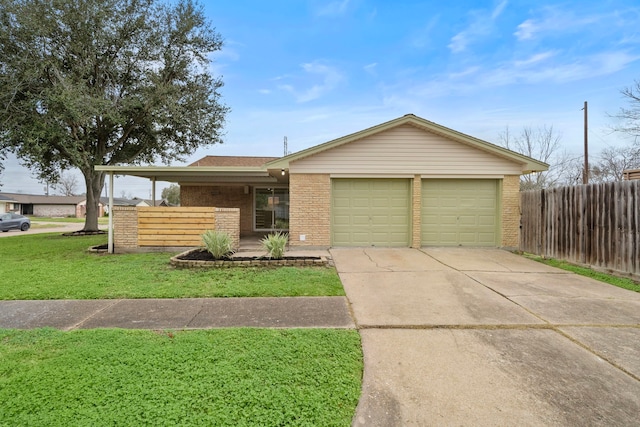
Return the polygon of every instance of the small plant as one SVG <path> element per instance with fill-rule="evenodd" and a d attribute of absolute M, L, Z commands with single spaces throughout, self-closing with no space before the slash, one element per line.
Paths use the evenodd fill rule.
<path fill-rule="evenodd" d="M 275 222 L 275 229 L 283 230 L 284 229 L 288 229 L 289 227 L 289 221 L 281 219 L 277 219 Z"/>
<path fill-rule="evenodd" d="M 263 248 L 268 254 L 269 258 L 278 259 L 282 259 L 289 237 L 288 233 L 283 233 L 279 231 L 274 233 L 269 234 L 262 239 L 261 242 Z"/>
<path fill-rule="evenodd" d="M 202 236 L 203 243 L 206 249 L 215 259 L 219 259 L 230 256 L 234 251 L 231 238 L 228 233 L 215 230 L 207 230 Z"/>

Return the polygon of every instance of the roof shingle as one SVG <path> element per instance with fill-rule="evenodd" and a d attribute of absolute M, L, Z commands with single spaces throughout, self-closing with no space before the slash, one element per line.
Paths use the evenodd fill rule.
<path fill-rule="evenodd" d="M 278 157 L 265 157 L 243 156 L 206 156 L 188 166 L 218 167 L 259 167 L 270 161 L 278 159 Z"/>

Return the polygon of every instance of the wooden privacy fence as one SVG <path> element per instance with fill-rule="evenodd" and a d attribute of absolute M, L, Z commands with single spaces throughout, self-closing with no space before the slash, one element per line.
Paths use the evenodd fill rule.
<path fill-rule="evenodd" d="M 213 230 L 215 226 L 215 208 L 210 207 L 194 208 L 166 207 L 139 207 L 138 212 L 138 246 L 201 246 L 201 235 L 207 230 Z"/>
<path fill-rule="evenodd" d="M 629 274 L 640 275 L 640 180 L 586 185 L 521 192 L 521 226 L 520 249 L 526 252 Z"/>
<path fill-rule="evenodd" d="M 239 245 L 239 208 L 193 207 L 114 207 L 114 239 L 116 252 L 126 251 L 146 247 L 194 247 L 201 246 L 201 235 L 207 230 L 219 230 L 228 233 L 231 238 L 233 247 L 237 249 Z"/>

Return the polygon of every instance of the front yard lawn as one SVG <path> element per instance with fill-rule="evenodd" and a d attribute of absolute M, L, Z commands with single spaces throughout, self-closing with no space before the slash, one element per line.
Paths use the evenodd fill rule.
<path fill-rule="evenodd" d="M 64 332 L 51 329 L 29 331 L 0 330 L 0 425 L 76 426 L 139 425 L 277 426 L 292 425 L 321 426 L 349 426 L 359 397 L 363 365 L 358 332 L 349 330 L 294 329 L 234 329 L 170 332 L 101 329 Z"/>
<path fill-rule="evenodd" d="M 86 252 L 88 247 L 105 243 L 105 236 L 65 237 L 57 234 L 7 236 L 0 241 L 0 300 L 32 299 L 71 299 L 225 297 L 271 296 L 343 296 L 344 291 L 335 269 L 326 267 L 231 268 L 198 270 L 176 269 L 169 265 L 169 257 L 175 254 L 160 253 L 101 255 Z"/>

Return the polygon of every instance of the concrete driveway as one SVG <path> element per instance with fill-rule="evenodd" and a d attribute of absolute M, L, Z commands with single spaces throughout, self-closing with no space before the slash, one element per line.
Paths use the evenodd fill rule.
<path fill-rule="evenodd" d="M 362 337 L 365 365 L 363 389 L 353 426 L 503 425 L 558 426 L 576 425 L 638 426 L 640 416 L 640 295 L 531 261 L 505 251 L 489 249 L 437 248 L 422 249 L 338 248 L 331 251 Z"/>

